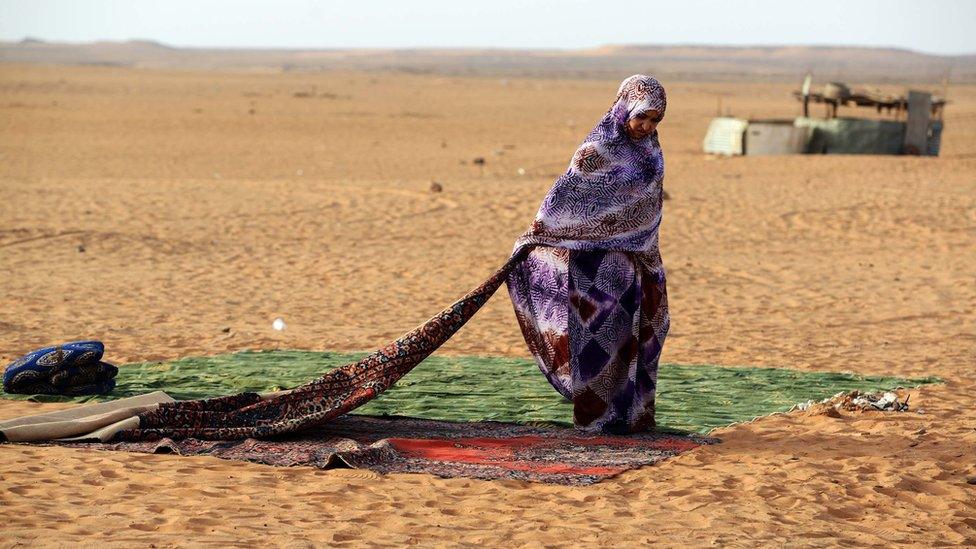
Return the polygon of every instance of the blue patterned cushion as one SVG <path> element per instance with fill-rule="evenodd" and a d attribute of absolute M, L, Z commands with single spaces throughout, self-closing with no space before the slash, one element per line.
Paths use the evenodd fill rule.
<path fill-rule="evenodd" d="M 36 394 L 40 393 L 72 395 L 87 394 L 101 394 L 109 392 L 114 388 L 118 369 L 112 365 L 101 361 L 105 346 L 99 341 L 78 341 L 36 350 L 23 356 L 7 366 L 3 378 L 3 389 L 9 393 Z"/>

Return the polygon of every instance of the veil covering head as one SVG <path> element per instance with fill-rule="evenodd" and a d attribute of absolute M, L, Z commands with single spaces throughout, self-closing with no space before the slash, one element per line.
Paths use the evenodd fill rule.
<path fill-rule="evenodd" d="M 637 74 L 627 78 L 620 84 L 614 107 L 621 107 L 620 111 L 625 114 L 624 122 L 640 114 L 652 110 L 656 110 L 662 118 L 665 113 L 667 104 L 665 91 L 662 85 L 653 77 Z"/>
<path fill-rule="evenodd" d="M 541 371 L 558 392 L 574 402 L 574 423 L 589 431 L 622 421 L 635 430 L 653 422 L 658 359 L 670 324 L 666 295 L 665 273 L 658 248 L 658 233 L 662 217 L 664 161 L 656 130 L 636 140 L 626 131 L 628 121 L 653 109 L 663 118 L 667 102 L 664 88 L 653 76 L 633 75 L 622 82 L 612 105 L 575 151 L 566 171 L 549 189 L 529 229 L 516 240 L 513 255 L 526 253 L 525 260 L 515 266 L 506 281 L 523 336 Z"/>
<path fill-rule="evenodd" d="M 576 150 L 566 172 L 556 180 L 543 201 L 530 229 L 515 242 L 515 252 L 527 245 L 546 245 L 578 250 L 597 249 L 639 252 L 657 250 L 657 235 L 661 214 L 664 162 L 656 130 L 641 139 L 631 139 L 625 128 L 630 119 L 653 109 L 663 118 L 667 102 L 664 88 L 655 78 L 644 75 L 633 75 L 622 81 L 613 104 Z"/>

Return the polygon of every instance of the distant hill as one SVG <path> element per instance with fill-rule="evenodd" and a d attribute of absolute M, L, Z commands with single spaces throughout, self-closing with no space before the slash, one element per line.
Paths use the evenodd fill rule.
<path fill-rule="evenodd" d="M 729 47 L 689 45 L 625 45 L 576 50 L 447 49 L 333 49 L 311 50 L 178 48 L 151 41 L 141 40 L 71 44 L 46 42 L 31 37 L 18 42 L 0 42 L 0 62 L 121 66 L 142 68 L 253 71 L 319 71 L 342 70 L 391 71 L 461 75 L 618 78 L 621 73 L 647 72 L 674 79 L 703 80 L 730 80 L 797 81 L 808 71 L 813 71 L 818 80 L 839 79 L 861 82 L 939 82 L 948 72 L 953 82 L 976 82 L 976 55 L 941 56 L 894 48 L 823 46 L 775 46 Z"/>

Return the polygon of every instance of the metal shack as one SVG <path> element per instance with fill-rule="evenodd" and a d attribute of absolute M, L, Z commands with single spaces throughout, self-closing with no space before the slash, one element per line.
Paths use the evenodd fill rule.
<path fill-rule="evenodd" d="M 932 96 L 929 92 L 909 91 L 907 97 L 891 96 L 872 91 L 853 91 L 844 84 L 833 82 L 826 85 L 822 92 L 810 92 L 810 76 L 801 89 L 793 94 L 803 103 L 803 115 L 793 120 L 750 120 L 728 117 L 719 117 L 712 120 L 703 143 L 705 153 L 728 155 L 833 154 L 887 154 L 938 155 L 943 124 L 942 115 L 946 101 Z M 838 106 L 868 107 L 892 115 L 894 119 L 875 119 L 837 116 Z M 809 117 L 809 103 L 823 103 L 827 109 L 825 118 Z"/>

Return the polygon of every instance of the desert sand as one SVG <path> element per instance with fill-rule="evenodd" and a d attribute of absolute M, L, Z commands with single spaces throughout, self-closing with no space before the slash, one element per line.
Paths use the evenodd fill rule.
<path fill-rule="evenodd" d="M 952 87 L 941 158 L 837 156 L 709 158 L 700 152 L 700 142 L 718 101 L 740 116 L 796 116 L 793 85 L 667 81 L 670 108 L 660 130 L 667 161 L 665 219 L 661 236 L 673 321 L 662 361 L 941 377 L 947 382 L 911 391 L 912 412 L 827 414 L 821 409 L 765 418 L 714 432 L 724 441 L 587 488 L 341 470 L 285 469 L 206 458 L 95 452 L 53 447 L 0 445 L 0 545 L 334 545 L 393 544 L 545 545 L 646 542 L 669 546 L 976 545 L 976 437 L 976 85 Z M 29 349 L 65 340 L 96 338 L 106 342 L 108 360 L 120 363 L 267 348 L 359 350 L 381 346 L 440 310 L 500 266 L 582 137 L 610 104 L 617 81 L 455 77 L 384 73 L 254 74 L 6 64 L 0 68 L 0 361 L 6 363 Z M 439 353 L 529 356 L 503 290 Z M 61 407 L 0 400 L 0 419 Z M 289 324 L 281 333 L 270 328 L 278 315 Z"/>

